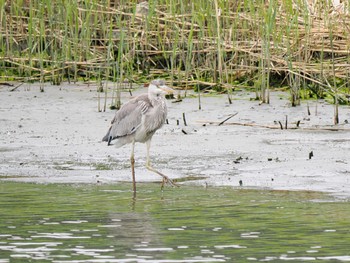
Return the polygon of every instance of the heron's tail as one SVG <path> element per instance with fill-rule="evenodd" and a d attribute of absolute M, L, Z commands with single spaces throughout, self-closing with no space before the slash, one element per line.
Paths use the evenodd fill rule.
<path fill-rule="evenodd" d="M 111 137 L 110 133 L 112 126 L 111 126 L 108 131 L 106 135 L 102 138 L 102 141 L 108 142 L 108 145 L 110 145 L 110 143 L 112 140 L 112 135 Z"/>

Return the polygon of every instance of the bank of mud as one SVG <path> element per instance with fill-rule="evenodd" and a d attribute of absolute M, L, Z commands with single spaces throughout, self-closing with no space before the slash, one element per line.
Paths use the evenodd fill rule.
<path fill-rule="evenodd" d="M 288 98 L 288 92 L 271 92 L 271 103 L 268 105 L 250 100 L 255 94 L 238 90 L 234 95 L 233 104 L 228 104 L 226 95 L 201 97 L 202 109 L 198 111 L 198 99 L 194 97 L 186 98 L 181 102 L 168 101 L 169 111 L 167 124 L 155 134 L 152 141 L 151 154 L 154 167 L 183 184 L 196 184 L 204 187 L 225 186 L 265 189 L 321 191 L 344 198 L 350 198 L 350 123 L 350 115 L 349 106 L 340 106 L 340 125 L 333 127 L 333 106 L 324 101 L 304 101 L 300 107 L 291 107 Z M 130 145 L 121 148 L 109 147 L 100 141 L 107 130 L 115 112 L 109 109 L 105 112 L 98 112 L 97 108 L 98 100 L 95 86 L 81 83 L 57 86 L 45 85 L 45 92 L 39 92 L 39 84 L 25 84 L 11 92 L 9 87 L 0 85 L 0 180 L 13 180 L 27 182 L 54 183 L 106 183 L 131 182 L 130 163 Z M 144 169 L 146 149 L 144 144 L 136 144 L 136 177 L 138 182 L 160 182 L 160 177 Z M 126 90 L 122 95 L 122 101 L 129 99 L 130 93 Z M 233 114 L 237 114 L 222 125 L 217 125 Z M 279 129 L 280 125 L 285 126 L 286 115 L 288 119 L 287 129 Z M 132 93 L 136 95 L 147 90 L 140 88 Z M 187 126 L 183 123 L 183 113 L 185 113 Z M 310 116 L 307 109 L 309 105 Z"/>

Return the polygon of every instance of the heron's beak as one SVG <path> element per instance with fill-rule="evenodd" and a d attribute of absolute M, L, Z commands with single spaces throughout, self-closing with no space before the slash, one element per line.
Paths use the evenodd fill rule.
<path fill-rule="evenodd" d="M 165 85 L 161 85 L 160 87 L 159 85 L 159 89 L 160 89 L 166 93 L 167 94 L 173 94 L 174 92 L 175 91 L 171 88 Z"/>

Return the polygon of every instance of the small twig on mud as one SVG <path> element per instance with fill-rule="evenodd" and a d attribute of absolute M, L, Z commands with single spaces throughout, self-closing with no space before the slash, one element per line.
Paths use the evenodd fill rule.
<path fill-rule="evenodd" d="M 287 129 L 288 123 L 288 115 L 286 115 L 285 124 L 285 129 Z"/>
<path fill-rule="evenodd" d="M 309 159 L 311 159 L 314 155 L 313 156 L 313 152 L 312 150 L 309 154 Z"/>
<path fill-rule="evenodd" d="M 283 126 L 281 122 L 282 121 L 278 121 L 278 122 L 280 125 L 280 129 L 283 130 Z"/>
<path fill-rule="evenodd" d="M 4 86 L 8 86 L 13 87 L 14 85 L 10 83 L 4 82 L 0 82 L 0 85 Z"/>
<path fill-rule="evenodd" d="M 313 131 L 350 131 L 350 128 L 345 128 L 338 126 L 340 125 L 333 126 L 335 125 L 331 125 L 327 126 L 317 126 L 301 128 L 299 127 L 293 127 L 288 129 L 292 130 L 296 130 Z M 229 122 L 224 125 L 229 125 L 246 126 L 262 128 L 273 129 L 283 129 L 283 124 L 279 121 L 280 126 L 275 126 L 265 125 L 253 123 L 247 123 Z M 211 125 L 217 125 L 220 123 L 216 121 L 204 121 L 199 120 L 198 123 L 201 123 Z"/>
<path fill-rule="evenodd" d="M 220 126 L 230 119 L 238 114 L 238 112 L 237 112 L 233 114 L 232 114 L 227 118 L 218 124 L 218 126 Z"/>
<path fill-rule="evenodd" d="M 254 123 L 244 123 L 234 122 L 230 122 L 228 123 L 223 124 L 226 125 L 231 125 L 244 126 L 257 127 L 261 128 L 276 129 L 280 129 L 280 127 L 276 126 L 263 125 Z M 203 121 L 199 120 L 198 123 L 203 123 L 203 125 L 207 125 L 205 124 L 212 125 L 217 125 L 220 123 L 216 121 Z"/>
<path fill-rule="evenodd" d="M 133 96 L 132 91 L 132 82 L 129 82 L 129 93 L 131 97 Z"/>
<path fill-rule="evenodd" d="M 186 117 L 185 118 L 185 113 L 183 113 L 183 121 L 185 126 L 187 126 Z"/>
<path fill-rule="evenodd" d="M 10 92 L 12 92 L 16 90 L 18 88 L 24 84 L 25 83 L 20 83 L 20 84 L 11 89 L 10 88 Z M 13 85 L 12 84 L 12 86 L 13 86 Z"/>

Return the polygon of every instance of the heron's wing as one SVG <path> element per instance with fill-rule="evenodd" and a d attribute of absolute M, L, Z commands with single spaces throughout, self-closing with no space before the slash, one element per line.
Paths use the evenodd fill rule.
<path fill-rule="evenodd" d="M 117 111 L 115 116 L 113 120 L 112 119 L 112 124 L 107 134 L 102 140 L 110 142 L 111 140 L 133 134 L 141 125 L 142 115 L 148 111 L 150 107 L 152 107 L 147 95 L 148 94 L 143 94 L 129 101 L 125 104 Z"/>

